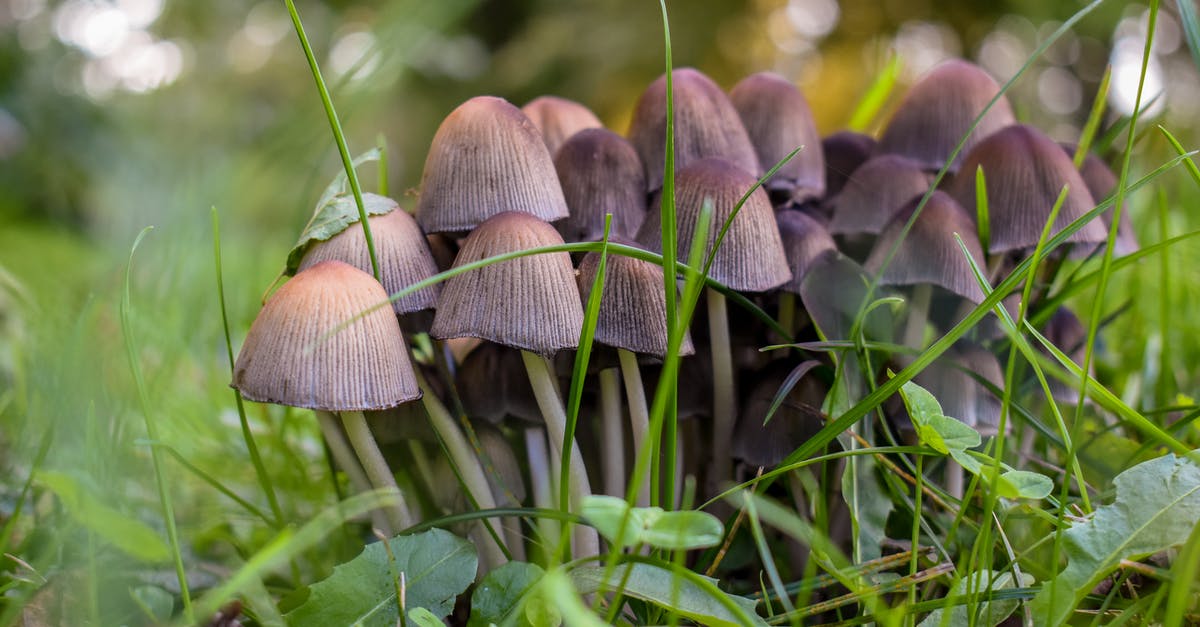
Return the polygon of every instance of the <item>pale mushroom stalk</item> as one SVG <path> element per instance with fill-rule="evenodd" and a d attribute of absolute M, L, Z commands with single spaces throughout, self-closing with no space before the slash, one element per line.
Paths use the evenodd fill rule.
<path fill-rule="evenodd" d="M 336 416 L 330 412 L 319 410 L 315 412 L 323 436 L 337 465 L 345 472 L 352 488 L 357 492 L 365 492 L 371 490 L 371 485 L 360 464 L 345 438 L 338 424 Z M 371 510 L 372 525 L 390 536 L 396 530 L 390 529 L 390 523 L 380 510 Z"/>
<path fill-rule="evenodd" d="M 909 310 L 903 337 L 904 344 L 909 347 L 918 350 L 922 349 L 924 344 L 925 330 L 932 297 L 932 285 L 927 283 L 915 284 L 909 303 Z"/>
<path fill-rule="evenodd" d="M 479 510 L 496 509 L 496 504 L 481 465 L 472 448 L 448 411 L 428 385 L 424 378 L 419 376 L 419 381 L 424 392 L 422 399 L 431 425 L 448 452 L 452 464 L 457 468 L 462 481 Z M 481 520 L 478 524 L 482 544 L 479 548 L 490 565 L 500 566 L 508 561 L 496 535 L 489 529 L 490 525 Z"/>
<path fill-rule="evenodd" d="M 557 391 L 551 368 L 545 357 L 523 350 L 522 355 L 536 399 L 545 419 L 550 442 L 557 455 L 551 454 L 551 470 L 556 459 L 561 459 L 561 446 L 570 446 L 569 469 L 569 504 L 572 510 L 579 512 L 584 499 L 592 494 L 583 459 L 578 447 L 572 438 L 569 442 L 566 437 L 567 417 L 561 399 Z M 573 532 L 573 554 L 577 556 L 590 556 L 599 554 L 599 539 L 596 530 L 585 525 L 576 525 Z"/>
<path fill-rule="evenodd" d="M 599 373 L 602 434 L 604 491 L 607 495 L 621 497 L 625 492 L 625 457 L 622 419 L 620 379 L 616 368 L 605 368 Z"/>
<path fill-rule="evenodd" d="M 413 525 L 415 521 L 410 512 L 393 474 L 377 444 L 361 411 L 342 411 L 340 415 L 349 440 L 358 457 L 371 484 L 377 488 L 390 488 L 396 490 L 396 502 L 384 509 L 391 526 L 390 535 Z"/>
<path fill-rule="evenodd" d="M 625 349 L 617 349 L 624 382 L 630 416 L 631 431 L 634 450 L 640 452 L 646 440 L 649 429 L 649 413 L 647 399 L 636 356 L 633 352 Z M 650 494 L 649 475 L 638 490 L 636 505 L 640 507 L 650 506 Z"/>
<path fill-rule="evenodd" d="M 524 434 L 529 464 L 534 506 L 541 509 L 553 509 L 553 489 L 549 459 L 549 454 L 547 448 L 545 430 L 540 427 L 529 427 L 524 430 Z M 537 519 L 537 525 L 543 541 L 547 542 L 559 536 L 559 525 L 558 520 L 542 517 Z"/>
<path fill-rule="evenodd" d="M 707 292 L 707 299 L 713 373 L 713 461 L 709 482 L 711 491 L 719 489 L 720 483 L 732 478 L 732 463 L 727 451 L 719 450 L 721 444 L 732 441 L 736 419 L 736 404 L 734 374 L 731 355 L 731 343 L 728 324 L 726 299 L 722 294 L 710 288 Z"/>

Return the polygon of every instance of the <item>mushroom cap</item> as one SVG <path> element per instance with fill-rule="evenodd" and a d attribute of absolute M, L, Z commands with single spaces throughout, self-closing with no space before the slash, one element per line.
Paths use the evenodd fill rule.
<path fill-rule="evenodd" d="M 820 138 L 809 104 L 800 90 L 790 80 L 771 72 L 759 72 L 743 79 L 730 91 L 730 98 L 741 119 L 755 149 L 762 168 L 769 169 L 798 147 L 804 148 L 777 171 L 765 184 L 769 191 L 780 190 L 790 192 L 792 201 L 801 202 L 822 196 L 825 190 L 825 162 Z"/>
<path fill-rule="evenodd" d="M 296 274 L 270 297 L 253 323 L 237 359 L 232 384 L 248 400 L 335 412 L 377 410 L 393 407 L 421 396 L 398 322 L 389 307 L 376 307 L 387 299 L 387 293 L 371 275 L 340 261 L 323 261 Z"/>
<path fill-rule="evenodd" d="M 829 226 L 830 233 L 837 235 L 866 233 L 878 235 L 897 212 L 916 196 L 924 194 L 930 187 L 930 178 L 918 162 L 900 155 L 880 155 L 865 162 L 851 174 L 839 195 L 832 200 L 834 211 Z"/>
<path fill-rule="evenodd" d="M 582 130 L 596 128 L 603 128 L 603 124 L 593 112 L 581 103 L 557 96 L 546 95 L 535 98 L 520 109 L 539 130 L 551 156 L 556 155 L 561 146 L 571 137 Z"/>
<path fill-rule="evenodd" d="M 1000 365 L 994 354 L 980 346 L 969 342 L 960 342 L 953 348 L 916 375 L 915 382 L 924 387 L 938 399 L 944 414 L 973 427 L 984 436 L 993 436 L 999 433 L 1001 402 L 979 382 L 973 374 L 998 387 L 1003 388 L 1004 376 Z"/>
<path fill-rule="evenodd" d="M 807 274 L 814 260 L 827 250 L 836 250 L 836 245 L 832 237 L 820 222 L 805 212 L 791 209 L 784 209 L 776 212 L 776 219 L 788 264 L 793 277 L 779 289 L 798 294 L 802 281 Z"/>
<path fill-rule="evenodd" d="M 475 269 L 447 279 L 439 299 L 431 333 L 436 338 L 475 337 L 550 356 L 562 348 L 576 348 L 582 329 L 583 314 L 571 260 L 567 252 L 525 256 Z M 564 244 L 562 238 L 551 225 L 527 213 L 505 212 L 489 218 L 468 236 L 455 261 L 456 267 L 497 255 L 545 246 Z"/>
<path fill-rule="evenodd" d="M 773 467 L 822 429 L 825 423 L 821 408 L 829 389 L 810 371 L 804 373 L 791 389 L 769 421 L 763 424 L 776 396 L 780 391 L 792 368 L 790 364 L 787 368 L 769 367 L 767 372 L 758 374 L 755 378 L 758 382 L 746 398 L 734 432 L 731 454 L 753 467 Z"/>
<path fill-rule="evenodd" d="M 1065 307 L 1058 307 L 1045 324 L 1042 332 L 1045 337 L 1081 367 L 1086 357 L 1086 345 L 1088 329 L 1075 313 Z M 1078 381 L 1073 386 L 1055 377 L 1049 377 L 1048 382 L 1052 395 L 1058 402 L 1074 404 L 1079 402 Z M 1094 374 L 1094 362 L 1088 374 Z M 1040 344 L 1037 349 L 1047 352 Z"/>
<path fill-rule="evenodd" d="M 978 167 L 984 170 L 989 209 L 990 233 L 990 253 L 1029 249 L 1035 247 L 1063 187 L 1069 186 L 1069 192 L 1059 212 L 1051 235 L 1055 234 L 1092 209 L 1095 205 L 1083 179 L 1061 147 L 1034 127 L 1023 125 L 1012 125 L 990 135 L 973 148 L 963 163 L 963 172 L 974 173 Z M 954 177 L 949 191 L 970 215 L 976 215 L 976 184 L 974 175 Z M 1104 241 L 1107 234 L 1101 221 L 1091 221 L 1066 240 L 1073 243 L 1095 243 Z"/>
<path fill-rule="evenodd" d="M 396 209 L 382 215 L 370 216 L 369 221 L 380 267 L 382 282 L 388 293 L 394 293 L 436 274 L 438 270 L 428 242 L 414 218 L 396 205 Z M 356 222 L 326 241 L 316 243 L 307 251 L 298 268 L 302 270 L 327 260 L 336 260 L 348 263 L 368 273 L 373 271 L 362 227 Z M 392 306 L 396 314 L 404 314 L 434 307 L 440 286 L 434 285 L 393 301 Z"/>
<path fill-rule="evenodd" d="M 876 140 L 868 135 L 852 131 L 839 131 L 822 139 L 822 150 L 826 168 L 825 181 L 825 196 L 830 197 L 840 193 L 852 173 L 861 165 L 868 160 L 875 149 Z"/>
<path fill-rule="evenodd" d="M 920 79 L 909 91 L 897 108 L 878 142 L 875 154 L 900 154 L 919 162 L 924 168 L 935 171 L 941 169 L 959 142 L 970 130 L 973 122 L 1001 89 L 995 80 L 982 68 L 961 59 L 953 59 L 938 65 Z M 1003 95 L 987 113 L 971 133 L 958 157 L 958 162 L 977 143 L 994 132 L 1015 122 L 1011 107 Z"/>
<path fill-rule="evenodd" d="M 676 179 L 677 256 L 686 260 L 703 204 L 710 199 L 712 203 L 712 216 L 705 248 L 705 256 L 710 253 L 721 228 L 731 215 L 736 204 L 748 190 L 753 190 L 733 221 L 710 269 L 709 276 L 734 290 L 760 292 L 776 288 L 790 280 L 791 275 L 770 201 L 753 176 L 722 159 L 708 158 L 695 161 L 678 171 Z M 661 211 L 653 210 L 648 212 L 637 238 L 638 242 L 649 250 L 661 253 Z"/>
<path fill-rule="evenodd" d="M 662 267 L 654 263 L 618 254 L 608 254 L 599 313 L 594 338 L 596 342 L 637 353 L 650 354 L 662 360 L 667 355 L 666 301 L 664 277 Z M 579 270 L 579 283 L 583 301 L 589 298 L 599 264 L 600 253 L 592 252 L 583 257 Z M 685 332 L 680 349 L 680 355 L 692 355 L 694 350 L 689 333 Z M 620 240 L 612 240 L 618 243 L 628 243 Z"/>
<path fill-rule="evenodd" d="M 491 216 L 506 211 L 518 211 L 532 214 L 545 221 L 554 221 L 566 217 L 567 209 L 549 152 L 536 126 L 517 108 L 501 98 L 480 96 L 468 100 L 453 111 L 441 124 L 433 140 L 425 163 L 417 213 L 417 221 L 427 233 L 470 231 Z"/>
<path fill-rule="evenodd" d="M 979 268 L 986 268 L 986 263 L 978 238 L 975 224 L 970 217 L 950 195 L 939 190 L 934 191 L 901 243 L 894 257 L 879 279 L 880 285 L 897 285 L 906 286 L 926 283 L 941 287 L 974 303 L 982 302 L 984 296 L 971 267 L 958 244 L 955 234 L 960 237 Z M 894 216 L 877 241 L 865 264 L 866 270 L 878 275 L 884 261 L 920 202 L 917 197 Z"/>
<path fill-rule="evenodd" d="M 693 68 L 678 68 L 672 72 L 675 136 L 674 164 L 681 169 L 696 160 L 708 157 L 721 157 L 755 176 L 762 172 L 757 155 L 741 120 L 725 92 L 707 76 Z M 666 79 L 664 74 L 650 84 L 640 97 L 635 109 L 628 136 L 641 158 L 645 170 L 648 192 L 660 189 L 663 183 L 665 156 L 667 98 Z"/>
<path fill-rule="evenodd" d="M 536 400 L 519 351 L 496 343 L 484 342 L 469 352 L 462 360 L 456 372 L 456 385 L 466 413 L 473 420 L 485 420 L 492 423 L 499 423 L 509 416 L 534 424 L 543 424 L 544 420 Z"/>
<path fill-rule="evenodd" d="M 555 225 L 566 241 L 593 241 L 602 238 L 606 214 L 612 213 L 612 234 L 632 238 L 643 221 L 646 211 L 645 175 L 640 159 L 631 144 L 619 135 L 605 129 L 587 129 L 577 133 L 565 142 L 555 156 L 554 163 L 570 215 Z"/>

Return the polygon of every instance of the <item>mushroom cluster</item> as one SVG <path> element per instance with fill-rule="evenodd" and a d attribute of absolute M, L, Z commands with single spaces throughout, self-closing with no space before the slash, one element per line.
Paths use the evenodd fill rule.
<path fill-rule="evenodd" d="M 668 347 L 666 279 L 651 253 L 662 254 L 664 217 L 674 215 L 678 259 L 700 244 L 707 262 L 706 303 L 683 336 L 674 423 L 679 427 L 676 476 L 693 476 L 701 503 L 737 481 L 778 463 L 825 424 L 831 407 L 855 403 L 891 367 L 902 366 L 985 298 L 976 273 L 995 279 L 1035 247 L 1055 210 L 1052 235 L 1088 212 L 1111 192 L 1115 179 L 1098 157 L 1089 154 L 1076 169 L 1073 153 L 1031 126 L 1018 124 L 997 83 L 980 68 L 958 59 L 938 66 L 910 88 L 877 138 L 844 130 L 821 138 L 804 95 L 788 78 L 755 73 L 727 92 L 695 68 L 673 72 L 674 177 L 665 181 L 668 81 L 660 76 L 640 96 L 626 136 L 607 129 L 583 104 L 546 96 L 519 108 L 498 97 L 473 97 L 446 116 L 431 142 L 414 215 L 377 196 L 370 224 L 380 274 L 376 280 L 363 229 L 355 224 L 307 244 L 293 276 L 265 302 L 238 358 L 233 384 L 248 399 L 314 409 L 329 449 L 355 488 L 392 487 L 398 496 L 374 523 L 393 533 L 453 509 L 523 506 L 578 508 L 593 491 L 622 497 L 632 488 L 640 505 L 649 505 L 655 485 L 628 486 L 633 458 L 648 445 L 649 407 Z M 945 413 L 990 436 L 1000 432 L 1000 324 L 983 323 L 918 377 L 942 402 Z M 500 519 L 472 524 L 484 569 L 556 541 L 545 521 Z M 594 284 L 602 290 L 577 428 L 571 431 L 564 398 Z M 1051 266 L 1094 253 L 1108 237 L 1107 222 L 1098 219 L 1075 231 L 1051 257 Z M 640 259 L 609 250 L 601 283 L 599 253 L 572 255 L 560 245 L 603 239 L 608 219 L 608 241 L 647 251 Z M 446 489 L 444 477 L 423 476 L 416 461 L 447 452 L 458 489 Z M 576 557 L 600 552 L 596 530 L 574 524 L 570 544 Z M 899 408 L 877 428 L 898 438 L 909 436 Z M 1121 223 L 1116 253 L 1136 251 L 1132 230 Z M 558 477 L 565 460 L 569 503 L 558 503 Z M 946 488 L 961 497 L 961 478 L 948 469 Z M 676 507 L 680 494 L 665 494 L 653 504 Z M 449 275 L 416 291 L 407 289 L 441 272 Z M 903 307 L 876 306 L 870 301 L 888 296 Z M 428 349 L 412 360 L 415 333 Z M 831 401 L 835 372 L 847 378 Z M 1054 276 L 1038 276 L 1035 298 Z M 846 346 L 867 346 L 869 359 Z M 518 253 L 558 245 L 557 252 Z M 1069 312 L 1048 319 L 1061 327 Z"/>

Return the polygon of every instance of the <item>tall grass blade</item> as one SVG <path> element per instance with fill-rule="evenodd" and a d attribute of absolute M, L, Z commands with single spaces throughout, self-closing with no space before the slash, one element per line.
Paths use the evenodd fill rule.
<path fill-rule="evenodd" d="M 131 248 L 125 275 L 120 311 L 121 324 L 124 344 L 135 384 L 149 440 L 159 441 L 157 425 L 151 412 L 149 398 L 132 332 L 132 326 L 130 321 L 133 256 L 142 240 L 154 228 L 148 225 L 137 236 Z M 183 605 L 184 618 L 189 624 L 194 622 L 194 615 L 173 508 L 171 492 L 167 484 L 166 474 L 156 447 L 150 447 L 151 456 L 160 504 L 171 550 Z"/>
<path fill-rule="evenodd" d="M 661 220 L 661 240 L 663 256 L 665 303 L 668 345 L 673 348 L 686 331 L 679 323 L 676 280 L 677 272 L 677 236 L 675 182 L 675 132 L 673 86 L 673 62 L 669 18 L 665 0 L 659 0 L 663 32 L 666 93 L 666 117 L 664 173 L 660 204 Z M 653 439 L 651 446 L 651 504 L 662 503 L 660 489 L 672 495 L 675 481 L 674 472 L 674 461 L 677 436 L 677 418 L 675 410 L 677 395 L 677 377 L 660 379 L 660 388 L 665 387 L 667 408 L 670 417 L 666 426 L 665 441 L 660 445 L 657 438 Z M 670 474 L 663 479 L 660 446 L 666 448 L 668 458 L 666 462 Z"/>
<path fill-rule="evenodd" d="M 1180 21 L 1184 31 L 1188 47 L 1196 67 L 1200 70 L 1200 20 L 1194 0 L 1177 0 Z"/>
<path fill-rule="evenodd" d="M 858 132 L 867 132 L 872 127 L 881 111 L 894 91 L 902 64 L 901 59 L 897 56 L 892 56 L 883 68 L 876 76 L 864 96 L 860 99 L 847 124 L 847 129 Z"/>
<path fill-rule="evenodd" d="M 1090 150 L 1092 142 L 1103 119 L 1105 111 L 1112 73 L 1112 68 L 1110 64 L 1106 68 L 1097 91 L 1097 95 L 1081 133 L 1079 141 L 1073 158 L 1073 162 L 1076 168 L 1080 168 Z"/>

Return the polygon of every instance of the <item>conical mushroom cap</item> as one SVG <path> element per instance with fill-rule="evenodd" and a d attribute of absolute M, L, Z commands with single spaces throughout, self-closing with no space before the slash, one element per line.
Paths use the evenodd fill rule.
<path fill-rule="evenodd" d="M 747 189 L 753 191 L 734 219 L 718 252 L 709 273 L 712 278 L 738 291 L 762 292 L 778 287 L 788 281 L 791 277 L 773 209 L 765 192 L 755 186 L 757 181 L 754 177 L 724 160 L 712 158 L 695 161 L 677 173 L 676 188 L 677 256 L 686 260 L 705 199 L 711 200 L 713 210 L 705 252 L 706 257 L 710 253 L 720 230 Z M 649 212 L 638 235 L 638 242 L 649 250 L 661 252 L 661 211 L 655 208 Z"/>
<path fill-rule="evenodd" d="M 756 176 L 762 172 L 755 150 L 737 113 L 725 92 L 708 77 L 691 67 L 673 70 L 673 93 L 675 132 L 675 166 L 681 169 L 696 160 L 708 157 L 719 157 Z M 642 94 L 636 106 L 628 137 L 642 159 L 649 191 L 660 189 L 663 183 L 665 155 L 667 97 L 665 74 L 654 81 Z"/>
<path fill-rule="evenodd" d="M 944 192 L 934 191 L 879 280 L 881 285 L 902 285 L 931 284 L 941 287 L 974 303 L 982 302 L 984 296 L 971 267 L 958 244 L 955 233 L 961 238 L 979 268 L 987 268 L 976 232 L 975 224 L 954 199 Z M 864 266 L 869 271 L 878 274 L 884 262 L 919 203 L 919 197 L 911 202 L 891 220 L 876 243 Z"/>
<path fill-rule="evenodd" d="M 875 139 L 868 135 L 851 131 L 839 131 L 822 139 L 822 149 L 826 168 L 825 183 L 825 197 L 831 197 L 840 193 L 852 173 L 860 166 L 868 160 L 875 149 L 876 143 Z"/>
<path fill-rule="evenodd" d="M 900 154 L 919 162 L 925 169 L 940 170 L 959 142 L 969 131 L 973 122 L 1000 89 L 996 81 L 981 68 L 964 60 L 955 59 L 940 64 L 914 84 L 896 110 L 878 142 L 875 154 Z M 1001 97 L 974 129 L 959 155 L 959 161 L 977 143 L 994 132 L 1016 122 L 1007 98 Z"/>
<path fill-rule="evenodd" d="M 836 250 L 836 244 L 830 235 L 816 219 L 801 211 L 785 209 L 775 213 L 789 267 L 793 277 L 779 289 L 798 294 L 803 280 L 815 259 L 827 250 Z"/>
<path fill-rule="evenodd" d="M 439 298 L 431 334 L 436 338 L 475 337 L 550 356 L 562 348 L 576 348 L 582 329 L 583 314 L 570 256 L 565 252 L 526 256 L 472 270 L 448 279 Z M 505 212 L 488 219 L 469 235 L 456 258 L 455 267 L 497 255 L 551 245 L 561 245 L 564 241 L 551 225 L 526 213 Z"/>
<path fill-rule="evenodd" d="M 567 210 L 549 152 L 538 130 L 520 110 L 501 98 L 481 96 L 469 100 L 458 107 L 443 121 L 434 137 L 425 163 L 417 214 L 418 223 L 428 233 L 469 231 L 491 216 L 506 211 L 518 211 L 532 214 L 545 221 L 554 221 L 566 217 Z"/>
<path fill-rule="evenodd" d="M 868 160 L 852 173 L 838 196 L 833 199 L 834 211 L 829 226 L 830 233 L 839 235 L 865 233 L 878 235 L 895 214 L 916 196 L 922 195 L 929 189 L 930 177 L 917 162 L 899 155 L 881 155 Z"/>
<path fill-rule="evenodd" d="M 755 148 L 761 168 L 769 169 L 798 147 L 804 147 L 766 182 L 768 191 L 782 190 L 790 193 L 792 201 L 801 202 L 822 196 L 825 189 L 825 164 L 821 142 L 811 110 L 803 94 L 791 81 L 771 72 L 760 72 L 743 79 L 730 91 L 730 98 Z"/>
<path fill-rule="evenodd" d="M 1085 183 L 1070 159 L 1056 143 L 1035 128 L 1025 125 L 1012 125 L 986 138 L 975 147 L 963 162 L 963 171 L 973 173 L 981 166 L 985 176 L 989 210 L 990 234 L 990 253 L 1029 249 L 1036 246 L 1044 226 L 1063 187 L 1069 186 L 1069 192 L 1059 212 L 1051 234 L 1055 234 L 1095 206 Z M 954 177 L 949 191 L 970 215 L 976 215 L 976 185 L 974 175 Z M 1075 243 L 1096 243 L 1104 241 L 1107 234 L 1101 222 L 1093 220 L 1066 240 Z"/>
<path fill-rule="evenodd" d="M 572 242 L 597 240 L 602 238 L 606 214 L 612 213 L 612 234 L 632 238 L 643 221 L 646 211 L 645 175 L 640 159 L 630 143 L 619 135 L 604 129 L 586 129 L 569 138 L 557 152 L 554 162 L 570 215 L 555 225 L 566 241 Z"/>
<path fill-rule="evenodd" d="M 961 342 L 915 376 L 915 381 L 925 388 L 939 400 L 944 414 L 973 427 L 984 436 L 998 435 L 1001 409 L 1000 401 L 974 377 L 972 373 L 998 387 L 1003 388 L 1004 376 L 999 362 L 991 352 L 973 343 Z"/>
<path fill-rule="evenodd" d="M 543 424 L 544 420 L 536 400 L 519 351 L 499 344 L 484 342 L 469 352 L 462 360 L 456 372 L 456 385 L 466 413 L 473 420 L 484 420 L 494 423 L 499 423 L 509 416 L 534 424 Z"/>
<path fill-rule="evenodd" d="M 368 217 L 375 246 L 383 284 L 389 294 L 395 293 L 438 272 L 429 244 L 414 218 L 397 206 L 387 214 Z M 356 222 L 328 240 L 314 244 L 305 255 L 299 266 L 300 271 L 326 260 L 336 260 L 348 263 L 367 273 L 373 273 L 369 253 L 361 225 Z M 392 308 L 398 315 L 434 307 L 440 286 L 435 285 L 393 301 Z"/>
<path fill-rule="evenodd" d="M 388 307 L 376 307 L 387 299 L 387 293 L 369 274 L 340 261 L 324 261 L 296 274 L 272 295 L 254 321 L 235 364 L 233 385 L 248 400 L 329 411 L 363 411 L 390 408 L 421 396 L 396 317 Z"/>
<path fill-rule="evenodd" d="M 732 455 L 753 467 L 772 467 L 778 464 L 797 448 L 820 431 L 824 424 L 821 408 L 828 390 L 811 371 L 801 376 L 766 424 L 763 424 L 773 403 L 789 374 L 789 370 L 776 367 L 765 373 L 760 373 L 756 378 L 758 382 L 748 396 L 738 419 L 732 443 Z M 812 362 L 800 367 L 811 366 Z"/>
<path fill-rule="evenodd" d="M 562 145 L 571 137 L 582 130 L 594 128 L 603 128 L 603 124 L 592 111 L 580 103 L 564 98 L 546 95 L 538 97 L 523 106 L 521 110 L 539 130 L 551 156 L 555 156 Z"/>
<path fill-rule="evenodd" d="M 596 342 L 637 353 L 649 354 L 663 360 L 667 353 L 666 307 L 663 270 L 659 265 L 619 254 L 608 254 L 599 314 L 594 337 Z M 579 283 L 583 301 L 589 298 L 599 264 L 600 254 L 592 251 L 584 257 L 580 265 Z M 691 355 L 694 351 L 689 334 L 685 332 L 680 349 L 680 355 Z"/>

